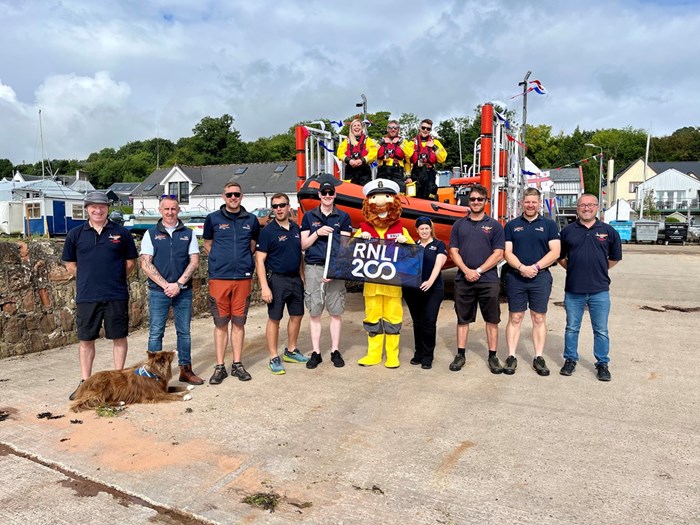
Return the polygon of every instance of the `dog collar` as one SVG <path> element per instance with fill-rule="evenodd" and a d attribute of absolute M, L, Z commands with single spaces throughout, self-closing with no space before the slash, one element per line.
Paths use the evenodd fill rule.
<path fill-rule="evenodd" d="M 134 371 L 136 375 L 139 375 L 145 377 L 151 378 L 157 380 L 161 379 L 160 378 L 160 377 L 146 369 L 145 365 L 138 368 Z"/>

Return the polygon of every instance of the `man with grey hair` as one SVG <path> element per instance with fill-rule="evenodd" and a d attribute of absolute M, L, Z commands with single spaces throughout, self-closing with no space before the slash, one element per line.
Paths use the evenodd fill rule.
<path fill-rule="evenodd" d="M 407 176 L 405 167 L 407 162 L 410 170 L 410 159 L 413 152 L 414 143 L 403 139 L 399 136 L 400 130 L 400 123 L 396 120 L 389 120 L 387 127 L 387 134 L 383 137 L 379 143 L 377 158 L 378 167 L 377 174 L 377 178 L 392 180 L 398 184 L 401 192 L 405 193 L 406 189 L 405 180 Z"/>
<path fill-rule="evenodd" d="M 132 235 L 126 228 L 111 221 L 108 217 L 110 201 L 104 192 L 94 191 L 87 194 L 84 202 L 88 217 L 85 223 L 70 230 L 66 236 L 62 258 L 69 273 L 76 277 L 76 308 L 75 312 L 82 382 L 91 376 L 95 352 L 95 342 L 104 323 L 105 338 L 113 340 L 114 368 L 119 370 L 124 368 L 128 347 L 127 341 L 129 318 L 129 294 L 127 277 L 135 268 L 138 255 Z M 69 399 L 74 400 L 74 391 Z"/>

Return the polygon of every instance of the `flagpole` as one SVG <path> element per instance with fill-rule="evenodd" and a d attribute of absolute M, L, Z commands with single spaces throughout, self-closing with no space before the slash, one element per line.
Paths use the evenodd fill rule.
<path fill-rule="evenodd" d="M 522 118 L 521 139 L 522 145 L 519 150 L 520 172 L 518 175 L 517 199 L 518 203 L 522 201 L 524 188 L 524 176 L 523 172 L 525 169 L 525 157 L 526 135 L 527 111 L 528 80 L 532 72 L 528 70 L 523 80 L 518 85 L 523 87 L 523 103 Z"/>

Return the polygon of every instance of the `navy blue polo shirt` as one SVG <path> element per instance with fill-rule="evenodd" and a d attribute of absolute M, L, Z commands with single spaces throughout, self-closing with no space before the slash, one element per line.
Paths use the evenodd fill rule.
<path fill-rule="evenodd" d="M 76 288 L 76 303 L 85 303 L 129 300 L 125 261 L 138 259 L 138 255 L 132 235 L 126 228 L 108 220 L 100 234 L 87 222 L 68 231 L 65 241 L 62 256 L 63 261 L 77 263 Z"/>
<path fill-rule="evenodd" d="M 267 254 L 265 265 L 266 269 L 274 273 L 291 273 L 299 271 L 301 264 L 301 236 L 299 226 L 293 222 L 289 222 L 290 226 L 288 230 L 282 227 L 274 218 L 261 232 L 257 245 L 257 250 Z"/>
<path fill-rule="evenodd" d="M 445 243 L 439 239 L 435 239 L 424 248 L 423 252 L 422 273 L 422 281 L 424 282 L 429 279 L 433 271 L 438 254 L 448 255 Z M 440 272 L 433 286 L 434 288 L 439 289 L 443 288 L 444 286 L 442 275 Z M 420 241 L 416 241 L 418 245 Z"/>
<path fill-rule="evenodd" d="M 205 219 L 202 238 L 206 240 L 213 240 L 208 262 L 209 279 L 238 280 L 251 279 L 254 268 L 254 262 L 251 247 L 251 241 L 257 241 L 260 229 L 257 217 L 249 213 L 241 206 L 239 213 L 229 213 L 222 204 L 220 210 L 210 213 Z"/>
<path fill-rule="evenodd" d="M 505 242 L 513 242 L 513 252 L 524 266 L 530 266 L 535 264 L 550 251 L 549 244 L 550 241 L 559 239 L 559 233 L 555 222 L 538 214 L 536 218 L 530 221 L 522 215 L 508 222 L 504 228 Z"/>
<path fill-rule="evenodd" d="M 311 235 L 317 230 L 326 225 L 334 227 L 334 234 L 339 234 L 343 232 L 353 233 L 350 218 L 348 214 L 334 206 L 330 214 L 326 216 L 322 213 L 320 205 L 304 214 L 301 225 L 301 231 L 309 231 Z M 305 259 L 306 264 L 320 265 L 325 263 L 328 243 L 328 237 L 324 236 L 320 236 L 305 252 Z"/>
<path fill-rule="evenodd" d="M 177 281 L 190 263 L 190 246 L 194 232 L 185 226 L 179 218 L 177 225 L 170 234 L 160 219 L 156 226 L 147 231 L 152 247 L 153 264 L 163 278 L 170 283 Z M 148 285 L 150 289 L 162 291 L 161 287 L 148 277 Z M 189 281 L 183 284 L 189 285 L 192 280 L 191 276 Z"/>
<path fill-rule="evenodd" d="M 492 254 L 497 249 L 505 250 L 504 230 L 500 223 L 488 215 L 484 215 L 480 221 L 474 221 L 467 217 L 458 220 L 453 224 L 450 240 L 450 248 L 457 248 L 461 257 L 468 268 L 475 270 L 483 264 Z M 499 282 L 497 267 L 495 266 L 483 273 L 479 282 Z M 464 279 L 463 273 L 458 269 L 457 277 Z"/>
<path fill-rule="evenodd" d="M 562 229 L 561 234 L 561 259 L 567 258 L 567 267 L 565 287 L 566 292 L 582 294 L 588 294 L 597 293 L 609 290 L 610 280 L 608 273 L 608 260 L 617 261 L 622 260 L 622 248 L 619 233 L 609 225 L 598 220 L 589 229 L 577 220 Z"/>

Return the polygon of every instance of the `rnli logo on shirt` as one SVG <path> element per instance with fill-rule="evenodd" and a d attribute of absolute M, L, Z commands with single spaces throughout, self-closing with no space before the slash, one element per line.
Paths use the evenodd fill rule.
<path fill-rule="evenodd" d="M 114 244 L 119 244 L 121 241 L 121 235 L 111 234 L 108 237 L 111 243 L 112 242 Z"/>
<path fill-rule="evenodd" d="M 242 229 L 246 230 L 250 230 L 251 228 L 252 227 L 248 224 L 244 224 L 242 228 Z"/>
<path fill-rule="evenodd" d="M 608 235 L 609 234 L 603 233 L 596 233 L 595 235 L 598 240 L 602 242 L 603 242 L 607 241 Z"/>
<path fill-rule="evenodd" d="M 437 247 L 435 246 L 430 246 L 428 249 L 432 251 L 436 251 L 437 249 Z"/>
<path fill-rule="evenodd" d="M 167 239 L 167 236 L 164 234 L 156 234 L 155 236 L 155 240 L 163 240 Z"/>
<path fill-rule="evenodd" d="M 221 230 L 228 230 L 230 227 L 230 225 L 226 223 L 222 223 L 218 225 L 218 229 Z"/>
<path fill-rule="evenodd" d="M 543 232 L 544 231 L 544 227 L 540 226 L 541 227 L 537 227 L 536 226 L 535 231 Z"/>
<path fill-rule="evenodd" d="M 514 228 L 514 232 L 520 232 L 524 231 L 525 228 L 523 226 L 519 226 Z"/>
<path fill-rule="evenodd" d="M 482 231 L 486 234 L 490 234 L 493 228 L 494 227 L 488 226 L 481 226 Z"/>
<path fill-rule="evenodd" d="M 311 226 L 315 228 L 320 228 L 321 226 L 321 222 L 319 221 L 315 221 L 311 223 Z"/>
<path fill-rule="evenodd" d="M 179 239 L 182 241 L 190 241 L 190 237 L 188 236 L 184 236 Z"/>
<path fill-rule="evenodd" d="M 287 234 L 278 236 L 278 242 L 286 242 L 287 240 Z"/>

